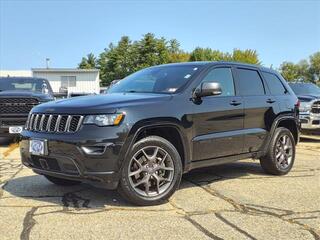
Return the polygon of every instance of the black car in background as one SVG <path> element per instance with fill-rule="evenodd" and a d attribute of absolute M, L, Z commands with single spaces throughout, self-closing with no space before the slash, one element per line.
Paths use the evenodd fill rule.
<path fill-rule="evenodd" d="M 300 100 L 300 120 L 301 124 L 302 132 L 306 133 L 319 134 L 320 136 L 320 89 L 317 85 L 310 83 L 289 83 L 290 86 Z"/>
<path fill-rule="evenodd" d="M 261 166 L 268 174 L 281 175 L 288 173 L 292 168 L 295 157 L 295 146 L 299 138 L 298 99 L 282 77 L 276 71 L 258 66 L 224 62 L 192 62 L 186 63 L 162 65 L 144 69 L 127 77 L 111 87 L 107 94 L 66 99 L 40 105 L 32 109 L 26 127 L 22 133 L 22 140 L 20 144 L 22 163 L 55 184 L 62 185 L 71 185 L 86 182 L 110 189 L 118 189 L 125 198 L 136 204 L 143 205 L 158 204 L 169 198 L 179 186 L 182 174 L 196 168 L 221 164 L 247 158 L 260 159 Z"/>
<path fill-rule="evenodd" d="M 31 77 L 0 77 L 0 137 L 12 137 L 17 136 L 21 131 L 27 120 L 28 115 L 32 108 L 38 104 L 54 100 L 52 91 L 51 87 L 49 83 L 46 79 L 35 78 Z"/>

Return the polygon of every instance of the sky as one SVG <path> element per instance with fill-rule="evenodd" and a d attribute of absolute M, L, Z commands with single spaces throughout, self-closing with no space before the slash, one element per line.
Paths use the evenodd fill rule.
<path fill-rule="evenodd" d="M 0 70 L 29 70 L 30 68 L 45 67 L 45 59 L 50 57 L 50 67 L 77 67 L 82 57 L 91 52 L 98 56 L 111 42 L 115 43 L 124 35 L 129 36 L 133 41 L 141 38 L 144 33 L 153 32 L 157 37 L 174 38 L 180 42 L 181 48 L 187 51 L 191 51 L 196 47 L 208 47 L 223 51 L 231 51 L 235 48 L 244 49 L 248 48 L 257 50 L 263 65 L 277 67 L 284 61 L 297 62 L 320 50 L 320 0 L 265 0 L 236 0 L 232 1 L 202 0 L 154 0 L 126 1 L 90 0 L 43 0 L 25 1 L 13 0 L 0 0 Z"/>

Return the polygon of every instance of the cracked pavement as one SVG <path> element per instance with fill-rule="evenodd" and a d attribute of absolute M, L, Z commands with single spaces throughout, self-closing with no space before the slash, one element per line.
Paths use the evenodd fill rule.
<path fill-rule="evenodd" d="M 29 169 L 21 165 L 18 146 L 14 145 L 8 146 L 0 146 L 0 235 L 1 240 L 11 239 L 149 239 L 291 239 L 320 239 L 320 141 L 306 140 L 298 145 L 295 165 L 289 175 L 279 177 L 263 174 L 259 161 L 245 160 L 230 164 L 192 171 L 184 176 L 179 190 L 173 195 L 168 203 L 159 206 L 143 207 L 136 207 L 125 202 L 116 192 L 95 188 L 85 184 L 69 187 L 54 186 L 43 177 L 35 174 Z"/>

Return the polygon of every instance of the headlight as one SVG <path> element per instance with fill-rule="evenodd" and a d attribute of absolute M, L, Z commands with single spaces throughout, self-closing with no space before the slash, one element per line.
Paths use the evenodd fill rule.
<path fill-rule="evenodd" d="M 123 118 L 124 118 L 124 114 L 120 113 L 118 114 L 112 114 L 94 115 L 90 115 L 86 116 L 84 120 L 84 124 L 94 124 L 98 126 L 114 126 L 119 125 Z"/>
<path fill-rule="evenodd" d="M 300 104 L 299 111 L 302 112 L 307 112 L 311 110 L 311 103 L 309 102 L 300 102 Z"/>

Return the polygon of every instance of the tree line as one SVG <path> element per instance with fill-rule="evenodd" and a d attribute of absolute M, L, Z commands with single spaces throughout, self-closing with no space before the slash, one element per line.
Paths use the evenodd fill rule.
<path fill-rule="evenodd" d="M 195 61 L 233 61 L 254 64 L 261 64 L 258 54 L 256 50 L 248 49 L 243 50 L 235 49 L 230 53 L 208 48 L 197 47 L 192 52 L 187 52 L 181 49 L 180 44 L 176 39 L 172 39 L 168 40 L 164 38 L 157 38 L 153 33 L 147 33 L 139 40 L 133 41 L 127 36 L 123 36 L 117 44 L 110 43 L 108 47 L 96 57 L 92 52 L 85 57 L 83 57 L 78 67 L 82 69 L 89 69 L 96 68 L 100 70 L 101 85 L 106 86 L 110 84 L 110 82 L 116 79 L 121 79 L 136 71 L 150 66 L 169 63 Z M 293 63 L 287 62 L 280 66 L 285 75 L 289 75 L 288 80 L 292 80 L 291 74 L 296 70 L 292 68 Z M 311 59 L 310 63 L 314 63 L 314 58 Z M 318 74 L 319 77 L 319 68 L 317 68 Z M 312 75 L 311 72 L 308 77 Z"/>

